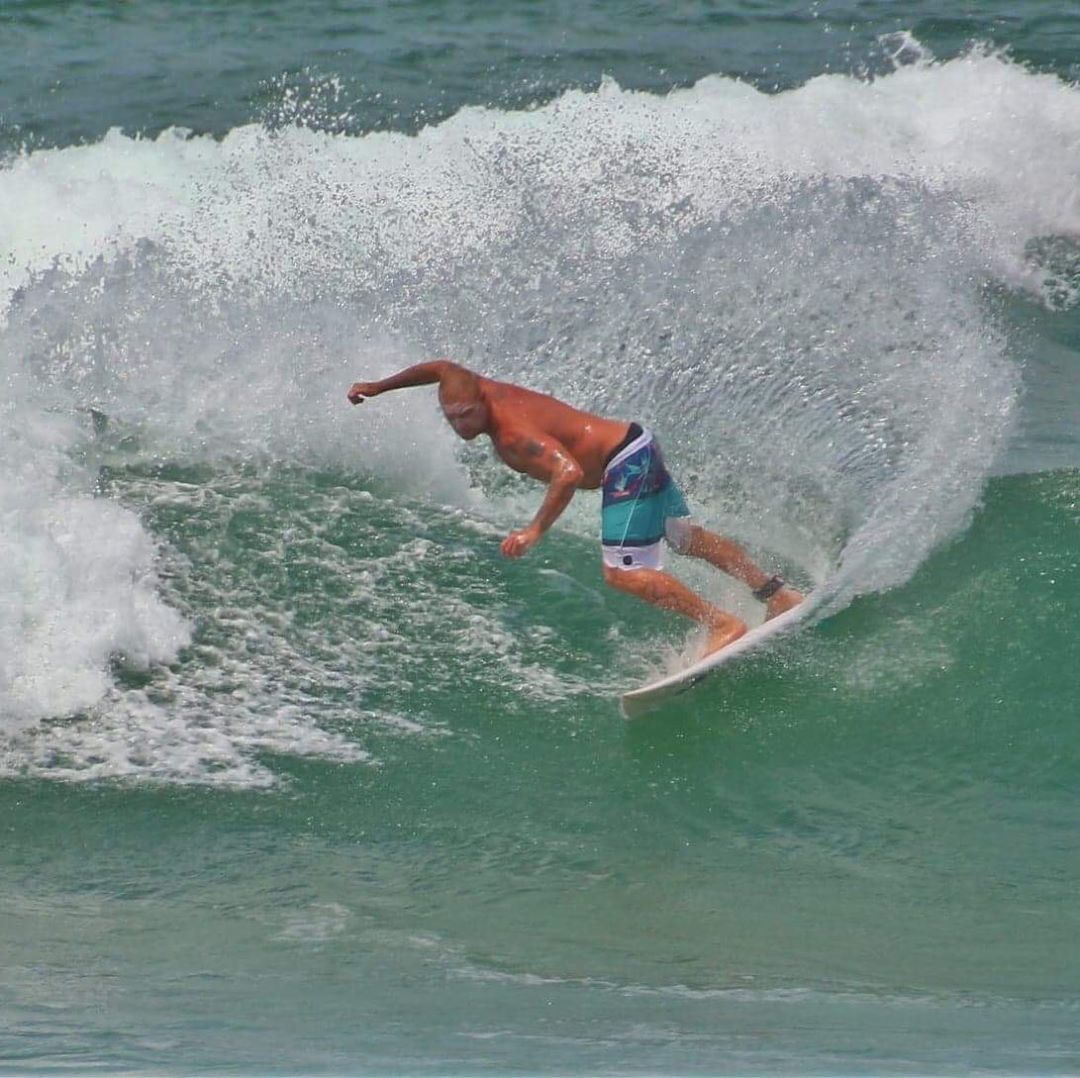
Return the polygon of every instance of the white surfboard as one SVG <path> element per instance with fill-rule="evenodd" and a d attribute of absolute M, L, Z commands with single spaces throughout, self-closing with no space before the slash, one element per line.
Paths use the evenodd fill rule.
<path fill-rule="evenodd" d="M 722 667 L 801 625 L 817 604 L 811 594 L 799 605 L 756 627 L 731 644 L 674 673 L 651 682 L 640 688 L 625 693 L 621 698 L 621 708 L 625 719 L 635 718 L 686 691 Z"/>

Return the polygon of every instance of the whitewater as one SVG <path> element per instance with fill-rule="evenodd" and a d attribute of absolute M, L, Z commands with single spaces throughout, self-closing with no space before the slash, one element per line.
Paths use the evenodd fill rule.
<path fill-rule="evenodd" d="M 242 126 L 219 140 L 173 128 L 150 140 L 111 132 L 95 144 L 19 153 L 1 171 L 4 318 L 0 345 L 4 374 L 2 701 L 9 773 L 44 766 L 42 721 L 92 710 L 100 731 L 86 751 L 112 760 L 85 773 L 138 773 L 104 730 L 129 738 L 133 694 L 117 689 L 109 664 L 175 669 L 198 620 L 169 586 L 174 558 L 123 497 L 98 490 L 102 461 L 261 469 L 280 465 L 368 474 L 410 495 L 467 511 L 479 526 L 510 520 L 525 496 L 456 446 L 423 396 L 381 402 L 358 417 L 344 404 L 343 387 L 437 353 L 615 415 L 641 416 L 662 431 L 702 517 L 780 559 L 810 585 L 829 581 L 829 610 L 907 580 L 932 550 L 966 526 L 989 474 L 1006 459 L 1022 380 L 997 297 L 1018 288 L 1057 306 L 1073 303 L 1072 282 L 1038 244 L 1080 235 L 1080 121 L 1074 88 L 982 48 L 941 63 L 924 54 L 873 81 L 828 74 L 774 96 L 720 75 L 662 96 L 605 85 L 517 113 L 473 106 L 417 134 L 328 135 L 302 123 Z M 355 753 L 343 739 L 275 720 L 274 731 L 247 728 L 225 750 L 243 776 L 245 744 L 303 745 L 312 752 Z M 211 780 L 181 750 L 173 768 L 150 753 L 153 774 Z M 592 510 L 577 505 L 566 526 L 589 536 Z M 193 736 L 176 714 L 156 719 L 181 741 Z"/>
<path fill-rule="evenodd" d="M 346 5 L 16 0 L 0 8 L 0 825 L 0 1073 L 1071 1074 L 1080 1069 L 1077 888 L 1080 523 L 1080 15 L 1058 0 L 872 3 L 862 0 L 513 3 Z M 543 489 L 448 429 L 430 386 L 349 405 L 347 388 L 436 355 L 654 429 L 697 518 L 822 600 L 803 629 L 633 724 L 619 717 L 618 696 L 688 654 L 693 628 L 603 584 L 598 546 L 599 496 L 583 490 L 527 558 L 503 559 L 499 542 L 534 516 Z M 667 565 L 694 588 L 755 624 L 763 610 L 739 583 L 674 554 Z"/>

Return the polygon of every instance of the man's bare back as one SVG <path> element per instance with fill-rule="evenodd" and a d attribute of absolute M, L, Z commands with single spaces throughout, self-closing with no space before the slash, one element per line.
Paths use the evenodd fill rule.
<path fill-rule="evenodd" d="M 611 420 L 579 410 L 551 396 L 509 383 L 473 374 L 480 399 L 488 415 L 487 426 L 480 432 L 488 434 L 500 459 L 514 470 L 549 483 L 560 465 L 559 455 L 577 464 L 582 472 L 577 485 L 583 489 L 599 489 L 605 462 L 611 451 L 625 436 L 630 425 L 628 421 Z M 446 361 L 436 361 L 415 367 L 381 383 L 357 383 L 349 390 L 349 399 L 355 404 L 388 389 L 434 382 L 450 367 L 466 370 Z M 456 428 L 455 419 L 475 402 L 459 399 L 450 399 L 449 408 L 459 410 L 446 416 Z M 409 375 L 408 380 L 393 386 L 386 384 Z M 466 432 L 461 436 L 470 440 L 477 435 Z"/>
<path fill-rule="evenodd" d="M 606 460 L 615 446 L 624 438 L 630 426 L 630 422 L 612 420 L 578 410 L 550 396 L 507 383 L 480 377 L 480 389 L 490 414 L 489 434 L 498 455 L 510 468 L 542 481 L 550 481 L 558 460 L 542 451 L 550 446 L 553 454 L 565 453 L 582 471 L 577 487 L 593 490 L 600 487 Z"/>
<path fill-rule="evenodd" d="M 499 458 L 511 468 L 547 484 L 549 488 L 532 523 L 510 534 L 500 546 L 507 557 L 520 557 L 536 544 L 567 507 L 577 489 L 595 489 L 605 486 L 605 502 L 609 492 L 604 480 L 615 455 L 637 434 L 646 437 L 638 425 L 581 411 L 555 398 L 516 385 L 487 378 L 451 362 L 440 360 L 420 364 L 378 381 L 353 383 L 347 398 L 355 405 L 389 390 L 438 383 L 440 404 L 448 421 L 460 437 L 471 441 L 483 433 L 489 436 Z M 707 652 L 719 649 L 745 633 L 746 624 L 705 601 L 674 577 L 656 567 L 639 568 L 628 554 L 625 566 L 605 560 L 604 579 L 612 586 L 705 624 L 710 630 Z M 735 543 L 681 519 L 663 534 L 677 552 L 704 559 L 747 584 L 767 606 L 769 618 L 796 605 L 803 597 L 777 577 L 768 577 Z M 660 461 L 660 483 L 669 478 Z M 681 518 L 688 512 L 684 506 L 675 515 Z"/>

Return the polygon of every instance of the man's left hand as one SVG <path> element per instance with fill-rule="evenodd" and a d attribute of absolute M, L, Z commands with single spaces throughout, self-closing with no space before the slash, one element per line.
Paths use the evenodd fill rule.
<path fill-rule="evenodd" d="M 511 533 L 501 544 L 501 550 L 504 556 L 511 558 L 517 558 L 523 555 L 540 540 L 542 532 L 531 526 Z"/>

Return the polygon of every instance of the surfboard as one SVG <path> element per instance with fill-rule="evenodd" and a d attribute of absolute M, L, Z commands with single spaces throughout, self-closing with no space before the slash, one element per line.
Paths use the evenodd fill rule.
<path fill-rule="evenodd" d="M 633 719 L 655 708 L 690 689 L 725 666 L 800 626 L 816 606 L 813 595 L 809 595 L 799 605 L 756 627 L 734 642 L 680 670 L 623 694 L 621 698 L 621 710 L 626 719 Z"/>

